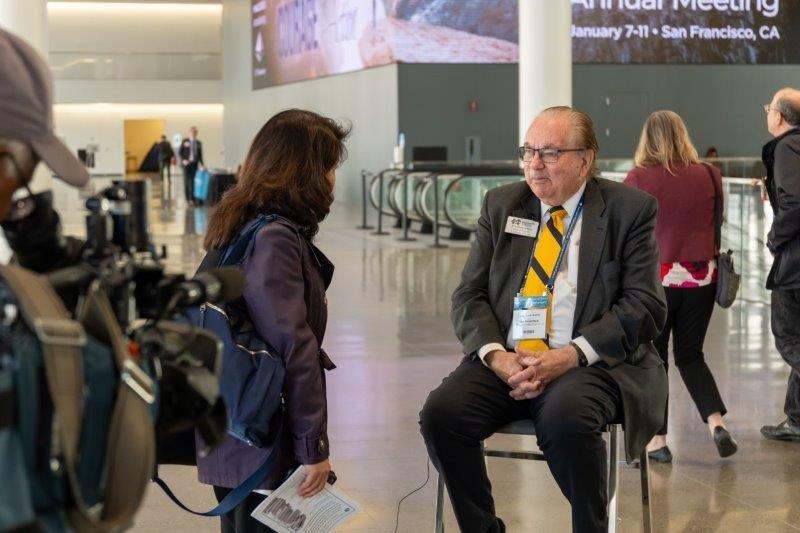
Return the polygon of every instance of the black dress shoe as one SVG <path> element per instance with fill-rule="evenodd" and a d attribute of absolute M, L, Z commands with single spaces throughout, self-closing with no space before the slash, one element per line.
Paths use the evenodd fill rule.
<path fill-rule="evenodd" d="M 738 444 L 726 429 L 721 426 L 715 426 L 713 437 L 720 456 L 724 458 L 733 455 L 738 449 Z"/>
<path fill-rule="evenodd" d="M 769 439 L 787 441 L 795 441 L 800 442 L 800 427 L 789 424 L 788 420 L 785 420 L 776 426 L 765 425 L 761 429 L 761 434 L 765 437 Z"/>
<path fill-rule="evenodd" d="M 664 446 L 656 450 L 648 452 L 648 459 L 661 463 L 671 463 L 673 458 L 672 454 L 668 446 Z"/>

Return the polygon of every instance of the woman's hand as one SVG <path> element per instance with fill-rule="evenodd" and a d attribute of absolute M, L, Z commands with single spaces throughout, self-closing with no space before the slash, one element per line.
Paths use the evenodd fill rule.
<path fill-rule="evenodd" d="M 327 459 L 319 463 L 311 465 L 304 465 L 306 475 L 305 479 L 298 489 L 298 495 L 304 498 L 312 497 L 323 489 L 327 481 L 331 468 L 329 460 Z"/>

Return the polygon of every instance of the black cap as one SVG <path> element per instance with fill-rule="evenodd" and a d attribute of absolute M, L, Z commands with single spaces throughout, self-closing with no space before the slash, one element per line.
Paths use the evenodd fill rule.
<path fill-rule="evenodd" d="M 0 28 L 0 137 L 26 142 L 50 168 L 58 178 L 74 186 L 84 186 L 89 180 L 89 175 L 85 167 L 55 135 L 53 131 L 52 108 L 52 80 L 47 65 L 38 53 L 28 44 L 18 37 Z"/>

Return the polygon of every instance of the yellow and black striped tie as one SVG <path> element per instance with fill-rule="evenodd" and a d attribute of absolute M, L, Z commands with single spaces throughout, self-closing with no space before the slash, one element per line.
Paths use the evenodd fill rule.
<path fill-rule="evenodd" d="M 564 218 L 567 214 L 563 207 L 556 206 L 549 209 L 550 218 L 543 229 L 539 233 L 539 237 L 536 242 L 525 283 L 521 292 L 522 297 L 535 296 L 540 296 L 546 293 L 546 285 L 555 268 L 557 259 L 561 251 L 564 232 Z M 518 347 L 527 350 L 535 351 L 548 350 L 548 343 L 542 339 L 527 339 L 519 342 Z M 546 329 L 549 334 L 552 315 L 552 297 L 548 308 Z"/>

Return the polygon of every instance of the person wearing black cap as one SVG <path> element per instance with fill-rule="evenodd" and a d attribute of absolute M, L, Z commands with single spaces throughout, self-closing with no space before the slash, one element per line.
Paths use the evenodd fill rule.
<path fill-rule="evenodd" d="M 29 187 L 38 164 L 43 161 L 58 179 L 77 187 L 83 186 L 89 182 L 89 172 L 53 132 L 52 101 L 52 79 L 44 61 L 33 48 L 17 36 L 0 29 L 0 220 L 7 241 L 15 253 L 17 264 L 40 273 L 68 266 L 79 258 L 84 243 L 78 239 L 62 236 L 58 214 L 52 208 L 52 191 L 33 194 Z M 26 189 L 28 194 L 11 202 L 18 189 Z"/>
<path fill-rule="evenodd" d="M 51 78 L 44 60 L 24 40 L 0 29 L 0 220 L 19 264 L 0 267 L 0 472 L 0 531 L 94 531 L 108 533 L 128 528 L 141 503 L 155 462 L 153 417 L 146 391 L 152 391 L 152 381 L 136 364 L 119 338 L 119 326 L 105 319 L 80 322 L 72 320 L 64 304 L 43 277 L 36 275 L 80 258 L 80 247 L 70 251 L 69 240 L 61 237 L 57 214 L 51 208 L 51 191 L 30 194 L 29 184 L 39 163 L 43 161 L 59 179 L 73 186 L 83 186 L 90 180 L 87 171 L 53 132 Z M 99 290 L 86 299 L 87 316 L 111 307 L 103 291 Z M 128 373 L 135 375 L 144 395 L 123 384 Z M 35 268 L 29 264 L 17 243 L 34 255 Z M 103 345 L 93 334 L 117 346 Z"/>
<path fill-rule="evenodd" d="M 85 185 L 90 179 L 86 169 L 53 132 L 52 103 L 52 80 L 46 64 L 33 48 L 18 37 L 0 28 L 0 221 L 7 218 L 12 206 L 11 197 L 18 188 L 28 188 L 39 161 L 43 161 L 53 171 L 54 175 L 69 184 L 78 187 Z"/>

